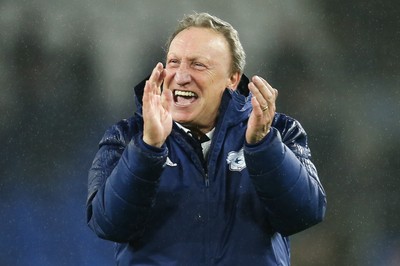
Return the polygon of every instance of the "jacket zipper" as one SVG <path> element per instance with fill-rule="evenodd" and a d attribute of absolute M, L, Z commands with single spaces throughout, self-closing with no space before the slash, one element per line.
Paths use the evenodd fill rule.
<path fill-rule="evenodd" d="M 205 182 L 205 200 L 206 204 L 205 209 L 206 213 L 205 214 L 206 223 L 205 224 L 205 251 L 204 249 L 205 255 L 205 264 L 207 265 L 211 265 L 212 258 L 211 257 L 211 239 L 210 220 L 210 190 L 209 188 L 210 184 L 209 177 L 207 171 L 205 171 L 205 176 L 204 174 Z"/>
<path fill-rule="evenodd" d="M 208 188 L 210 184 L 209 180 L 208 173 L 205 173 L 205 184 L 206 188 Z"/>

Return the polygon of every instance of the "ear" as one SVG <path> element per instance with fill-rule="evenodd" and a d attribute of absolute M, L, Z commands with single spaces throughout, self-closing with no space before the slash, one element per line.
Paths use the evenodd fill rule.
<path fill-rule="evenodd" d="M 232 90 L 236 90 L 238 85 L 240 81 L 241 75 L 239 72 L 235 72 L 237 73 L 233 73 L 229 79 L 229 83 L 227 87 L 231 88 Z"/>

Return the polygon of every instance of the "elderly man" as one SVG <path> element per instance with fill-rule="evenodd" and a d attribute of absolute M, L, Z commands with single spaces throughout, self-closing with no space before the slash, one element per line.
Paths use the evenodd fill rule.
<path fill-rule="evenodd" d="M 283 114 L 277 113 L 275 103 L 278 93 L 262 77 L 254 76 L 250 80 L 244 75 L 245 55 L 236 31 L 230 24 L 205 12 L 184 17 L 168 42 L 165 68 L 161 62 L 157 64 L 148 79 L 135 87 L 137 111 L 135 115 L 114 125 L 105 133 L 89 173 L 89 190 L 87 205 L 88 225 L 99 237 L 116 242 L 116 262 L 120 265 L 290 265 L 289 236 L 321 221 L 325 215 L 326 199 L 315 168 L 311 161 L 305 132 L 297 121 Z"/>

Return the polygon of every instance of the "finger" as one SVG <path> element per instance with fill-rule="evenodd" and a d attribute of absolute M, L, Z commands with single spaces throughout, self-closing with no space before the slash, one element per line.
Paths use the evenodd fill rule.
<path fill-rule="evenodd" d="M 271 92 L 273 96 L 274 100 L 275 102 L 278 96 L 278 90 L 272 87 L 264 78 L 260 77 L 260 78 L 267 87 Z"/>
<path fill-rule="evenodd" d="M 256 85 L 252 82 L 251 81 L 248 85 L 248 87 L 252 94 L 255 98 L 257 101 L 259 105 L 260 111 L 263 107 L 264 108 L 269 105 L 268 101 L 265 98 L 261 92 Z"/>
<path fill-rule="evenodd" d="M 259 102 L 256 97 L 253 96 L 251 99 L 252 107 L 253 107 L 253 111 L 256 116 L 257 117 L 263 116 L 262 115 L 263 111 L 262 110 L 261 104 Z"/>
<path fill-rule="evenodd" d="M 273 87 L 262 77 L 258 76 L 262 81 L 269 89 L 273 89 Z"/>
<path fill-rule="evenodd" d="M 158 87 L 162 89 L 160 90 L 162 90 L 163 83 L 165 78 L 167 74 L 167 70 L 164 68 L 163 68 L 160 74 L 160 76 L 158 82 Z"/>
<path fill-rule="evenodd" d="M 168 89 L 164 89 L 162 93 L 162 104 L 164 108 L 167 112 L 170 112 L 173 104 L 173 98 L 172 91 Z"/>
<path fill-rule="evenodd" d="M 156 67 L 157 72 L 157 76 L 155 77 L 158 77 L 155 81 L 157 85 L 157 87 L 160 87 L 166 75 L 166 68 L 165 70 L 162 63 L 158 63 Z"/>
<path fill-rule="evenodd" d="M 151 106 L 150 108 L 151 103 L 151 99 L 152 90 L 148 80 L 147 80 L 145 84 L 143 98 L 142 97 L 143 107 L 143 116 L 146 121 L 147 114 L 147 110 L 151 110 Z"/>
<path fill-rule="evenodd" d="M 143 101 L 147 100 L 149 97 L 149 93 L 151 93 L 151 87 L 149 83 L 149 80 L 146 80 L 144 88 Z"/>
<path fill-rule="evenodd" d="M 154 93 L 161 94 L 161 92 L 160 87 L 162 83 L 165 76 L 165 72 L 162 63 L 159 62 L 153 70 L 150 76 L 149 81 L 151 87 Z"/>
<path fill-rule="evenodd" d="M 272 92 L 275 90 L 263 77 L 259 76 L 257 76 L 262 82 L 266 87 L 266 88 Z"/>
<path fill-rule="evenodd" d="M 260 91 L 263 97 L 268 101 L 272 101 L 274 96 L 274 90 L 269 84 L 266 80 L 258 76 L 254 76 L 252 79 L 253 82 Z"/>

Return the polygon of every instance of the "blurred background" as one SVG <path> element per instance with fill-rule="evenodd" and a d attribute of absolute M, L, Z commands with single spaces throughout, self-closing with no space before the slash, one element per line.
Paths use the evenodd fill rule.
<path fill-rule="evenodd" d="M 206 11 L 227 20 L 238 30 L 247 55 L 246 75 L 262 75 L 279 91 L 278 110 L 297 118 L 308 132 L 313 158 L 328 196 L 328 210 L 325 222 L 292 237 L 292 265 L 400 265 L 400 140 L 400 1 L 335 0 L 327 1 L 309 0 L 197 1 L 67 0 L 1 0 L 0 5 L 0 137 L 1 141 L 0 186 L 0 265 L 113 265 L 114 243 L 98 239 L 86 225 L 85 210 L 87 174 L 101 137 L 108 126 L 133 114 L 133 86 L 148 75 L 157 62 L 164 59 L 164 43 L 183 14 Z"/>

